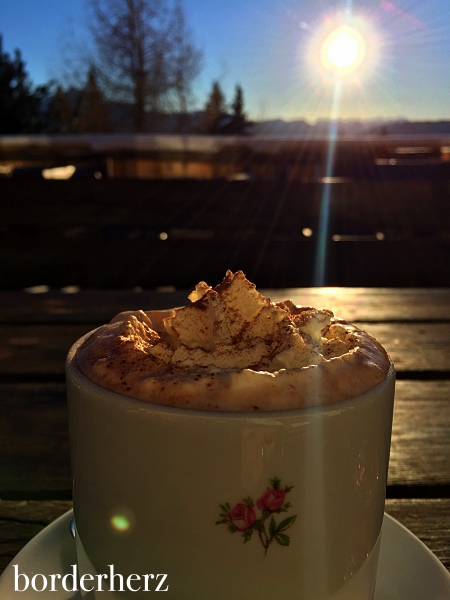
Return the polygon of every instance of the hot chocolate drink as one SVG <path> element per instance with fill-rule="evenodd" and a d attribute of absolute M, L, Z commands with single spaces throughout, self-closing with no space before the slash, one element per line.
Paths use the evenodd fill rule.
<path fill-rule="evenodd" d="M 241 272 L 229 273 L 215 289 L 201 282 L 190 296 L 191 305 L 166 311 L 127 311 L 74 344 L 67 358 L 68 399 L 78 566 L 80 574 L 104 581 L 103 591 L 89 591 L 87 597 L 121 600 L 149 596 L 142 581 L 162 579 L 175 600 L 247 600 L 252 597 L 261 600 L 371 600 L 374 594 L 387 478 L 395 378 L 393 366 L 383 348 L 370 335 L 333 315 L 329 310 L 295 306 L 291 301 L 273 303 L 257 291 Z M 116 591 L 110 568 L 139 591 Z"/>
<path fill-rule="evenodd" d="M 90 380 L 107 389 L 141 400 L 183 408 L 219 411 L 247 412 L 287 410 L 333 403 L 363 394 L 384 380 L 389 372 L 390 361 L 381 345 L 365 332 L 334 316 L 331 311 L 296 306 L 289 300 L 275 304 L 258 292 L 241 271 L 234 274 L 228 271 L 222 283 L 212 288 L 202 281 L 190 295 L 191 305 L 167 311 L 132 311 L 118 314 L 111 323 L 100 328 L 78 350 L 76 359 L 79 368 Z"/>

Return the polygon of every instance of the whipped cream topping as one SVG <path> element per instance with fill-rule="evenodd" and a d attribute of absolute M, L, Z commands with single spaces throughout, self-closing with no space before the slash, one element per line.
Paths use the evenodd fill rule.
<path fill-rule="evenodd" d="M 108 324 L 101 327 L 86 339 L 77 352 L 76 361 L 79 368 L 90 380 L 105 388 L 137 399 L 164 405 L 205 410 L 246 412 L 283 410 L 334 403 L 363 394 L 385 379 L 391 363 L 383 348 L 373 337 L 343 320 L 335 318 L 331 311 L 297 306 L 290 301 L 274 303 L 257 291 L 240 270 L 234 274 L 228 270 L 222 283 L 212 288 L 204 282 L 199 283 L 189 297 L 190 305 L 166 311 L 130 311 L 119 314 Z"/>

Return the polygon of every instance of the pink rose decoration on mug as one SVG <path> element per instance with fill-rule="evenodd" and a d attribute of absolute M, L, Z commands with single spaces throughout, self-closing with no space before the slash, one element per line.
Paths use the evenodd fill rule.
<path fill-rule="evenodd" d="M 233 534 L 237 532 L 242 533 L 244 544 L 251 540 L 255 531 L 263 547 L 266 555 L 270 545 L 275 541 L 282 546 L 290 546 L 290 537 L 284 533 L 288 529 L 294 524 L 297 515 L 290 516 L 277 523 L 273 514 L 287 512 L 291 507 L 291 503 L 286 501 L 286 495 L 292 490 L 293 486 L 281 486 L 281 480 L 276 476 L 270 480 L 271 487 L 268 487 L 256 503 L 257 510 L 261 511 L 261 515 L 256 514 L 252 498 L 248 496 L 232 508 L 228 502 L 220 505 L 221 510 L 220 517 L 216 524 L 224 524 L 228 526 L 228 530 Z"/>
<path fill-rule="evenodd" d="M 236 527 L 236 531 L 241 532 L 245 531 L 253 526 L 256 519 L 256 515 L 254 509 L 246 504 L 242 503 L 238 503 L 228 514 L 229 519 L 232 525 Z"/>
<path fill-rule="evenodd" d="M 282 508 L 285 502 L 286 492 L 281 489 L 268 488 L 265 492 L 262 497 L 258 499 L 256 504 L 258 509 L 263 510 L 261 511 L 268 510 L 274 512 Z"/>

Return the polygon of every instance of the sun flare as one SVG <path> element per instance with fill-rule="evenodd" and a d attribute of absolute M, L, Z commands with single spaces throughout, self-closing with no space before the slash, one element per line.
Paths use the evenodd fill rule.
<path fill-rule="evenodd" d="M 322 64 L 325 68 L 342 72 L 347 72 L 352 71 L 359 67 L 364 60 L 365 54 L 365 41 L 360 32 L 354 28 L 341 26 L 330 33 L 323 42 L 321 50 L 321 58 Z"/>
<path fill-rule="evenodd" d="M 353 65 L 358 57 L 359 51 L 359 45 L 356 39 L 348 33 L 341 33 L 330 42 L 327 48 L 327 57 L 330 63 L 337 68 L 347 68 Z"/>
<path fill-rule="evenodd" d="M 305 110 L 311 120 L 318 119 L 329 119 L 337 129 L 337 119 L 368 118 L 373 108 L 373 97 L 379 97 L 378 83 L 382 81 L 383 73 L 389 65 L 392 58 L 387 52 L 389 40 L 372 14 L 366 13 L 351 14 L 347 11 L 318 15 L 317 20 L 309 25 L 305 33 L 300 31 L 297 55 L 297 66 L 299 93 L 307 106 Z M 300 110 L 297 104 L 295 110 Z"/>

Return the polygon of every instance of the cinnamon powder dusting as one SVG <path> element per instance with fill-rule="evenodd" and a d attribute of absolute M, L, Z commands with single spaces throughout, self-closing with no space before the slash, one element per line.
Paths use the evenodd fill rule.
<path fill-rule="evenodd" d="M 204 282 L 199 283 L 189 297 L 190 305 L 166 311 L 130 311 L 118 314 L 111 322 L 95 331 L 78 350 L 76 358 L 78 367 L 92 381 L 105 388 L 142 400 L 165 405 L 198 409 L 246 412 L 283 410 L 336 402 L 365 393 L 386 378 L 391 363 L 382 346 L 368 334 L 333 315 L 330 310 L 296 306 L 290 300 L 274 303 L 257 291 L 255 285 L 247 280 L 244 273 L 227 271 L 223 282 L 213 288 Z"/>

